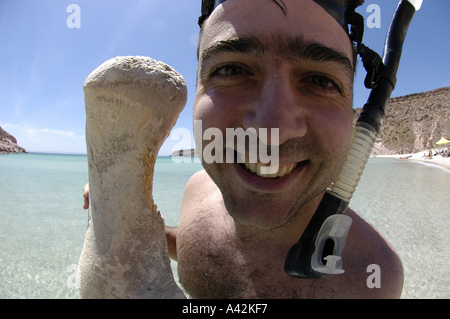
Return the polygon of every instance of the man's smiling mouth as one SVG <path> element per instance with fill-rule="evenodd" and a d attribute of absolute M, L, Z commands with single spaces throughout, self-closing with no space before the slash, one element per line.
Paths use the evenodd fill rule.
<path fill-rule="evenodd" d="M 298 166 L 307 162 L 307 161 L 302 162 L 298 163 L 287 164 L 269 165 L 263 163 L 258 160 L 256 163 L 250 163 L 250 162 L 247 156 L 245 156 L 245 162 L 240 165 L 247 170 L 247 171 L 260 177 L 274 179 L 283 177 L 292 173 Z"/>

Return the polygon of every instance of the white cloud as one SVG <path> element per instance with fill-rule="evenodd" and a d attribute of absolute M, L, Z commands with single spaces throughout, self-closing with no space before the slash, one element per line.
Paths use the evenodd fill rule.
<path fill-rule="evenodd" d="M 67 131 L 49 128 L 36 128 L 27 124 L 0 123 L 1 127 L 16 138 L 19 146 L 24 147 L 29 152 L 69 153 L 86 153 L 85 135 L 70 131 Z"/>
<path fill-rule="evenodd" d="M 8 132 L 9 130 L 18 128 L 19 126 L 15 124 L 9 123 L 8 122 L 4 123 L 0 122 L 0 126 L 6 131 Z"/>
<path fill-rule="evenodd" d="M 7 132 L 15 137 L 19 146 L 24 147 L 28 152 L 47 153 L 66 153 L 87 154 L 85 133 L 79 133 L 48 128 L 36 128 L 27 124 L 15 124 L 7 122 L 0 122 L 0 126 Z M 190 132 L 190 134 L 181 136 L 176 134 L 180 132 L 180 128 L 172 130 L 171 137 L 166 140 L 162 146 L 159 153 L 160 156 L 169 156 L 174 150 L 195 148 L 193 137 L 193 133 L 187 129 L 182 129 Z"/>
<path fill-rule="evenodd" d="M 39 129 L 39 133 L 40 132 L 57 135 L 70 138 L 77 138 L 80 137 L 76 135 L 76 133 L 68 131 L 64 131 L 51 129 Z M 82 135 L 81 137 L 83 137 Z"/>

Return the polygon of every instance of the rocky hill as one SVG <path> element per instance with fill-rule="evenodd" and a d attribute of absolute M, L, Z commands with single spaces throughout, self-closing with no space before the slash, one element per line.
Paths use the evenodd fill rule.
<path fill-rule="evenodd" d="M 17 141 L 16 138 L 5 131 L 0 127 L 0 153 L 26 153 L 25 149 L 17 145 Z"/>
<path fill-rule="evenodd" d="M 450 138 L 450 87 L 445 87 L 440 89 L 393 98 L 390 101 L 386 111 L 386 118 L 384 122 L 382 130 L 377 139 L 372 155 L 382 155 L 405 154 L 414 153 L 429 149 L 440 148 L 435 143 L 442 137 Z M 362 109 L 355 109 L 355 121 L 361 110 Z"/>

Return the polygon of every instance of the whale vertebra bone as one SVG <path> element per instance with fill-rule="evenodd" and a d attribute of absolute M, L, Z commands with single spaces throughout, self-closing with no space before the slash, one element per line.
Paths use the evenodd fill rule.
<path fill-rule="evenodd" d="M 169 66 L 147 57 L 116 57 L 105 62 L 90 74 L 84 84 L 86 115 L 86 137 L 89 171 L 90 204 L 88 228 L 79 264 L 79 274 L 80 294 L 81 298 L 184 298 L 184 295 L 174 280 L 168 255 L 164 222 L 152 198 L 154 165 L 158 151 L 169 134 L 186 102 L 187 96 L 186 84 L 182 76 Z"/>

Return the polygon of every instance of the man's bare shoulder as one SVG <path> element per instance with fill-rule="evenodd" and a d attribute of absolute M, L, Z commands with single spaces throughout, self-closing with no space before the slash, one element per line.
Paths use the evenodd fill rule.
<path fill-rule="evenodd" d="M 186 185 L 183 196 L 182 206 L 189 206 L 194 205 L 198 207 L 200 205 L 206 201 L 212 198 L 211 195 L 217 193 L 218 189 L 205 170 L 200 170 L 191 176 Z"/>
<path fill-rule="evenodd" d="M 205 184 L 206 183 L 208 184 L 213 183 L 210 177 L 204 169 L 202 169 L 193 174 L 190 178 L 187 184 L 187 188 L 189 188 L 193 186 L 201 186 Z"/>
<path fill-rule="evenodd" d="M 223 203 L 222 196 L 219 189 L 206 172 L 204 169 L 195 173 L 188 181 L 185 188 L 181 205 L 180 226 L 183 226 L 194 222 L 197 226 L 201 225 L 205 225 L 215 218 L 221 213 L 220 215 L 224 215 L 225 209 Z"/>
<path fill-rule="evenodd" d="M 205 191 L 216 185 L 214 183 L 204 169 L 203 169 L 199 171 L 198 171 L 191 176 L 186 185 L 185 190 L 185 194 L 187 191 L 188 195 L 193 195 Z"/>
<path fill-rule="evenodd" d="M 365 278 L 366 289 L 369 288 L 369 296 L 372 298 L 399 298 L 403 288 L 403 269 L 401 261 L 397 253 L 390 243 L 369 223 L 353 211 L 349 209 L 347 213 L 353 221 L 344 252 L 343 259 L 349 261 L 348 266 L 348 270 L 356 277 Z"/>

